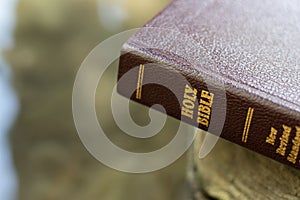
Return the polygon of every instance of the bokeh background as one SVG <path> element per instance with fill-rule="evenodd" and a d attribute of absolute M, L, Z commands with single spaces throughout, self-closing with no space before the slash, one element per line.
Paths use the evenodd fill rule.
<path fill-rule="evenodd" d="M 186 194 L 186 168 L 188 160 L 186 154 L 170 166 L 154 173 L 135 175 L 118 172 L 103 165 L 92 157 L 82 144 L 78 136 L 73 122 L 71 102 L 73 85 L 76 73 L 83 60 L 94 47 L 102 41 L 112 35 L 128 29 L 140 27 L 165 7 L 172 0 L 0 0 L 0 46 L 1 50 L 0 91 L 1 99 L 0 104 L 1 143 L 1 165 L 0 200 L 58 200 L 62 199 L 83 200 L 92 200 L 96 199 L 107 200 L 139 199 L 154 200 L 184 199 Z M 100 81 L 96 99 L 97 105 L 97 112 L 106 117 L 102 118 L 101 122 L 108 136 L 117 144 L 125 148 L 139 152 L 159 147 L 172 138 L 172 135 L 178 124 L 170 119 L 160 135 L 152 141 L 142 142 L 126 137 L 113 121 L 109 108 L 109 92 L 116 80 L 117 67 L 117 60 L 107 71 L 106 76 Z M 147 109 L 139 105 L 131 104 L 132 116 L 140 124 L 147 124 Z"/>

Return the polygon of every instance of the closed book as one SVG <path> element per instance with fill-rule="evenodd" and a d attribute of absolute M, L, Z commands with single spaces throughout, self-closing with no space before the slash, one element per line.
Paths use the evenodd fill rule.
<path fill-rule="evenodd" d="M 298 1 L 289 0 L 285 1 L 277 0 L 240 0 L 236 1 L 224 0 L 175 0 L 165 9 L 151 20 L 123 45 L 122 54 L 120 58 L 118 77 L 119 81 L 117 90 L 122 95 L 149 107 L 155 104 L 161 104 L 168 115 L 216 135 L 266 156 L 299 169 L 300 122 L 300 5 Z"/>

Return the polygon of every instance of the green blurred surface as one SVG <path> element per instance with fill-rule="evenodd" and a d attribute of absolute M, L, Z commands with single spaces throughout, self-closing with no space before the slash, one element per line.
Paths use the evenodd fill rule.
<path fill-rule="evenodd" d="M 85 56 L 101 41 L 113 34 L 131 28 L 139 27 L 156 14 L 167 4 L 169 0 L 160 1 L 156 0 L 148 1 L 137 0 L 117 1 L 70 0 L 19 0 L 17 26 L 15 34 L 15 47 L 5 55 L 12 66 L 14 74 L 14 82 L 21 104 L 20 113 L 11 134 L 11 139 L 14 159 L 20 181 L 19 200 L 35 200 L 70 199 L 74 200 L 89 199 L 113 200 L 130 199 L 154 199 L 159 200 L 178 199 L 185 182 L 185 169 L 187 160 L 185 156 L 169 167 L 154 173 L 135 175 L 121 173 L 106 167 L 96 160 L 89 154 L 80 141 L 74 126 L 71 107 L 72 88 L 76 73 Z M 163 135 L 173 130 L 176 126 L 176 122 L 170 122 L 160 135 L 161 139 L 155 139 L 151 142 L 143 143 L 137 145 L 127 139 L 123 141 L 123 133 L 113 124 L 109 111 L 105 111 L 106 103 L 98 99 L 97 112 L 107 112 L 107 118 L 103 119 L 103 124 L 109 132 L 110 138 L 118 144 L 132 150 L 142 151 L 162 146 L 164 142 L 170 140 L 170 134 Z M 105 10 L 114 5 L 123 9 L 125 16 L 117 27 L 104 26 L 105 22 L 115 17 Z M 111 86 L 116 80 L 116 68 L 114 64 L 100 84 Z M 143 116 L 146 110 L 138 106 L 132 105 L 133 116 Z M 103 15 L 98 13 L 98 9 L 107 14 Z M 97 99 L 104 95 L 97 93 Z M 107 90 L 101 90 L 102 94 Z"/>

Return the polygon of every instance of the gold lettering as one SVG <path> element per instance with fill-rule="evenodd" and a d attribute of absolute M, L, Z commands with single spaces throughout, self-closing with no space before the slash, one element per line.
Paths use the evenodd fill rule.
<path fill-rule="evenodd" d="M 209 125 L 210 118 L 211 114 L 211 106 L 212 108 L 214 94 L 207 92 L 209 91 L 203 90 L 201 92 L 201 97 L 199 101 L 198 112 L 198 117 L 197 119 L 198 123 L 206 127 L 210 126 Z"/>
<path fill-rule="evenodd" d="M 207 99 L 208 101 L 207 100 L 208 105 L 206 106 L 212 107 L 213 100 L 214 94 L 207 92 L 209 91 L 202 90 L 201 94 L 201 98 Z M 201 102 L 200 103 L 201 105 Z"/>
<path fill-rule="evenodd" d="M 210 107 L 206 106 L 200 104 L 199 107 L 199 111 L 208 115 L 210 115 L 210 111 L 211 111 Z"/>
<path fill-rule="evenodd" d="M 210 103 L 201 99 L 200 98 L 200 102 L 198 103 L 208 106 L 210 106 Z"/>
<path fill-rule="evenodd" d="M 181 115 L 183 115 L 192 119 L 193 119 L 193 110 L 188 109 L 184 107 L 182 107 Z"/>
<path fill-rule="evenodd" d="M 280 144 L 278 148 L 276 149 L 276 153 L 281 154 L 279 155 L 285 156 L 286 148 L 289 141 L 289 138 L 291 130 L 292 130 L 291 127 L 289 127 L 285 125 L 283 125 L 283 128 L 284 130 L 281 137 L 280 138 Z"/>
<path fill-rule="evenodd" d="M 275 143 L 277 132 L 277 130 L 275 128 L 271 127 L 271 130 L 269 135 L 266 139 L 266 143 L 270 143 L 268 144 L 274 145 Z"/>
<path fill-rule="evenodd" d="M 294 164 L 295 164 L 298 156 L 300 144 L 300 127 L 296 127 L 296 134 L 292 141 L 293 144 L 292 149 L 288 157 L 287 158 L 288 161 L 293 163 Z"/>
<path fill-rule="evenodd" d="M 183 106 L 188 109 L 193 109 L 194 108 L 194 104 L 191 100 L 187 99 L 184 99 L 183 102 Z"/>
<path fill-rule="evenodd" d="M 203 125 L 207 127 L 208 127 L 209 123 L 209 121 L 207 119 L 198 117 L 197 119 L 198 123 Z"/>
<path fill-rule="evenodd" d="M 184 98 L 182 103 L 181 114 L 182 115 L 187 117 L 191 119 L 193 119 L 195 103 L 195 101 L 197 97 L 197 91 L 196 89 L 192 89 L 187 83 L 185 86 Z"/>
<path fill-rule="evenodd" d="M 190 101 L 195 101 L 197 96 L 196 97 L 197 93 L 197 91 L 195 88 L 194 90 L 187 84 L 186 83 L 184 97 L 186 99 L 192 100 Z"/>
<path fill-rule="evenodd" d="M 199 117 L 203 117 L 209 120 L 210 116 L 202 113 L 200 112 L 198 112 Z"/>

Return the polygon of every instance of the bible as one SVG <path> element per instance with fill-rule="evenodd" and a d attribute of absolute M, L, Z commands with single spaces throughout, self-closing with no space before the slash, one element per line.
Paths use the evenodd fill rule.
<path fill-rule="evenodd" d="M 268 0 L 264 1 L 256 0 L 223 1 L 219 0 L 175 0 L 165 9 L 151 20 L 124 44 L 119 63 L 118 80 L 130 73 L 126 80 L 118 83 L 117 89 L 120 94 L 135 101 L 150 107 L 155 104 L 159 104 L 163 106 L 167 114 L 201 129 L 213 134 L 220 134 L 220 137 L 290 166 L 300 169 L 299 153 L 300 141 L 300 6 L 297 1 Z"/>

